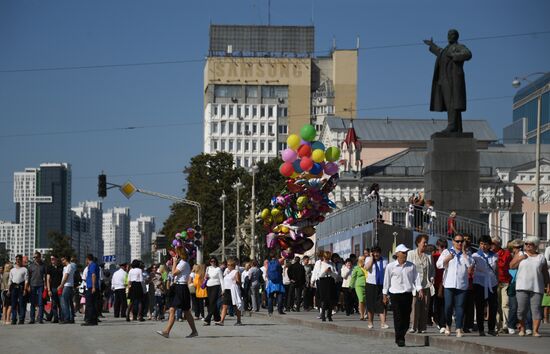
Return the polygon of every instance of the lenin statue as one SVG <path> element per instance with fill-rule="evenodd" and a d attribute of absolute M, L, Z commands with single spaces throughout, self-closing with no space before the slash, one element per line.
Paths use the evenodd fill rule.
<path fill-rule="evenodd" d="M 437 56 L 432 84 L 430 111 L 447 112 L 448 116 L 448 127 L 441 132 L 444 133 L 463 132 L 461 112 L 466 111 L 466 91 L 463 67 L 464 62 L 471 59 L 472 55 L 469 49 L 465 46 L 458 43 L 459 34 L 457 30 L 451 29 L 448 33 L 448 45 L 443 49 L 437 46 L 432 39 L 423 41 L 429 46 L 430 52 Z"/>

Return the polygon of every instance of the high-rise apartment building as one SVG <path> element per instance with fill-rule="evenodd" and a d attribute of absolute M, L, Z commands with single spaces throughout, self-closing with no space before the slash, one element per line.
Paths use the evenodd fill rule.
<path fill-rule="evenodd" d="M 117 207 L 107 210 L 103 215 L 103 228 L 102 233 L 103 237 L 103 256 L 116 256 L 116 262 L 118 263 L 130 261 L 130 210 L 126 207 Z"/>
<path fill-rule="evenodd" d="M 101 201 L 87 201 L 80 202 L 78 207 L 72 208 L 72 231 L 71 240 L 72 246 L 75 250 L 80 263 L 84 264 L 86 255 L 90 253 L 101 260 L 103 257 L 103 213 Z"/>
<path fill-rule="evenodd" d="M 143 260 L 144 257 L 151 257 L 151 250 L 152 236 L 155 230 L 155 219 L 151 216 L 144 216 L 140 215 L 140 217 L 130 222 L 130 237 L 131 259 L 139 259 Z"/>
<path fill-rule="evenodd" d="M 357 50 L 331 50 L 328 56 L 314 56 L 314 26 L 239 26 L 211 25 L 209 51 L 204 71 L 204 153 L 213 153 L 220 151 L 232 153 L 236 166 L 250 167 L 258 161 L 266 161 L 277 156 L 280 151 L 285 148 L 288 134 L 296 132 L 305 124 L 312 123 L 319 131 L 327 115 L 337 114 L 346 116 L 356 111 L 357 71 Z"/>

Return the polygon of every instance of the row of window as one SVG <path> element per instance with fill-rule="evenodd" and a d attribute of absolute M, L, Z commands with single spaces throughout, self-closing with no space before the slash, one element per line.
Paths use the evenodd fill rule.
<path fill-rule="evenodd" d="M 277 86 L 271 85 L 260 86 L 256 86 L 228 85 L 215 85 L 214 90 L 214 96 L 222 98 L 239 98 L 243 97 L 250 98 L 260 98 L 260 92 L 262 98 L 288 98 L 288 86 Z M 245 94 L 243 96 L 243 89 Z"/>
<path fill-rule="evenodd" d="M 278 107 L 275 105 L 237 105 L 231 104 L 227 105 L 223 104 L 224 105 L 212 105 L 212 118 L 267 118 L 286 117 L 288 114 L 288 107 Z"/>
<path fill-rule="evenodd" d="M 218 134 L 223 135 L 227 134 L 232 135 L 260 135 L 264 136 L 266 135 L 275 136 L 275 123 L 253 123 L 231 122 L 213 122 L 211 125 L 211 134 Z M 279 125 L 278 130 L 279 134 L 287 134 L 288 130 L 287 125 Z"/>
<path fill-rule="evenodd" d="M 330 105 L 328 106 L 313 106 L 312 109 L 312 114 L 315 115 L 329 114 L 333 114 L 335 113 L 334 108 L 334 106 Z"/>
<path fill-rule="evenodd" d="M 246 140 L 236 139 L 212 139 L 211 143 L 212 147 L 212 151 L 223 151 L 231 153 L 241 152 L 264 153 L 273 153 L 275 146 L 275 140 L 252 140 L 244 139 Z"/>
<path fill-rule="evenodd" d="M 242 167 L 247 168 L 252 166 L 256 164 L 257 162 L 262 161 L 265 163 L 269 162 L 267 157 L 262 159 L 263 158 L 250 157 L 252 158 L 246 157 L 245 157 L 241 159 L 241 157 L 236 157 L 235 162 L 235 163 L 237 167 Z"/>

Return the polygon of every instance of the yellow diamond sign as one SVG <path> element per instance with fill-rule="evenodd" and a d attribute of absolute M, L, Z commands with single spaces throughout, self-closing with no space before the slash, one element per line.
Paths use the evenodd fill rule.
<path fill-rule="evenodd" d="M 121 193 L 129 199 L 137 190 L 137 189 L 130 181 L 127 182 L 120 186 L 120 189 Z"/>

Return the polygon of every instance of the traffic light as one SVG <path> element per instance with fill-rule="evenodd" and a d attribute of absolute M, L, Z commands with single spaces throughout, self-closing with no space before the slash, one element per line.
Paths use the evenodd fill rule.
<path fill-rule="evenodd" d="M 107 195 L 107 187 L 106 176 L 105 174 L 101 174 L 99 175 L 98 176 L 98 196 L 101 198 L 105 198 Z"/>
<path fill-rule="evenodd" d="M 158 236 L 155 241 L 156 247 L 158 249 L 162 249 L 167 248 L 168 242 L 167 243 L 167 238 L 163 236 Z"/>

